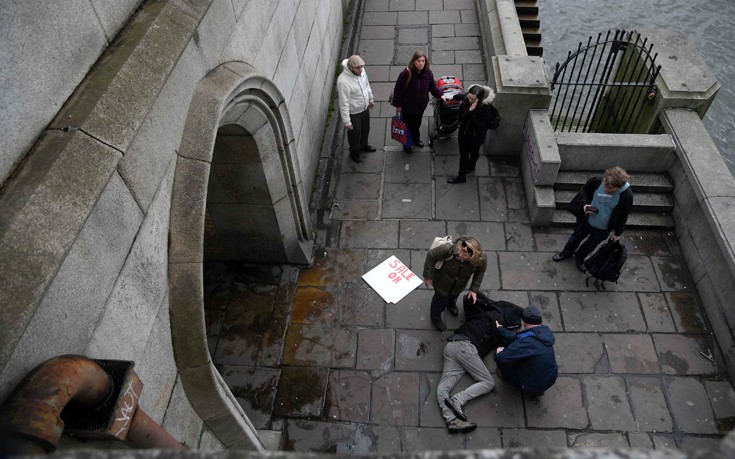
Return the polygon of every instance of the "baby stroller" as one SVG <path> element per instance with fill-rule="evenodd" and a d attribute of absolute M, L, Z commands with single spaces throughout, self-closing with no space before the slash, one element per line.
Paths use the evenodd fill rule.
<path fill-rule="evenodd" d="M 446 104 L 442 103 L 439 99 L 432 99 L 432 104 L 434 115 L 434 123 L 429 123 L 429 144 L 433 145 L 434 139 L 446 139 L 451 138 L 451 134 L 456 130 L 459 124 L 459 108 L 461 104 L 461 100 L 454 100 L 453 96 L 463 93 L 463 88 L 462 84 L 458 78 L 454 76 L 442 76 L 437 80 L 436 85 L 443 95 L 442 99 L 446 100 Z"/>

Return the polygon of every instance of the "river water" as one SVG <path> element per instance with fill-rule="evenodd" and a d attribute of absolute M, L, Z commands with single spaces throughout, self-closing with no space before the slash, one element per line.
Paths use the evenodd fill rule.
<path fill-rule="evenodd" d="M 705 117 L 704 123 L 725 161 L 731 173 L 735 176 L 735 141 L 732 137 L 735 131 L 735 0 L 539 0 L 544 59 L 550 78 L 556 63 L 565 61 L 568 51 L 576 51 L 579 41 L 586 42 L 590 35 L 595 42 L 598 33 L 618 29 L 628 30 L 662 28 L 687 36 L 691 44 L 697 49 L 720 83 L 721 87 Z"/>

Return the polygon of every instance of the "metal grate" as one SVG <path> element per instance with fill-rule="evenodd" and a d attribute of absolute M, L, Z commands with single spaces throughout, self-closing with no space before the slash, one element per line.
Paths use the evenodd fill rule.
<path fill-rule="evenodd" d="M 642 39 L 638 33 L 617 30 L 613 33 L 609 30 L 604 38 L 600 32 L 595 43 L 589 36 L 586 46 L 581 41 L 576 52 L 569 51 L 566 62 L 556 64 L 551 88 L 554 93 L 554 100 L 551 116 L 552 124 L 557 131 L 625 133 L 634 132 L 647 103 L 655 99 L 657 91 L 655 83 L 661 66 L 654 63 L 658 54 L 651 54 L 653 44 L 647 44 L 648 38 Z"/>

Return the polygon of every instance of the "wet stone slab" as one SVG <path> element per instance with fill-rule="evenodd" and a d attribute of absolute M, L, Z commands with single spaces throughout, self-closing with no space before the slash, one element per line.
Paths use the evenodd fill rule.
<path fill-rule="evenodd" d="M 627 398 L 625 382 L 622 378 L 612 377 L 587 377 L 583 381 L 591 427 L 596 430 L 615 430 L 622 431 L 630 429 L 634 424 L 634 420 L 631 408 Z"/>
<path fill-rule="evenodd" d="M 664 379 L 664 385 L 668 397 L 671 414 L 678 428 L 685 433 L 700 434 L 714 434 L 718 432 L 715 422 L 714 416 L 706 390 L 703 384 L 694 378 L 682 377 L 673 377 Z"/>
<path fill-rule="evenodd" d="M 711 400 L 716 418 L 721 431 L 727 431 L 731 430 L 735 421 L 735 391 L 732 384 L 729 381 L 719 380 L 712 381 L 708 380 L 704 382 L 708 394 Z"/>
<path fill-rule="evenodd" d="M 357 359 L 356 368 L 363 370 L 379 370 L 385 372 L 392 370 L 394 360 L 395 338 L 396 332 L 392 329 L 363 329 L 358 332 L 358 338 Z"/>
<path fill-rule="evenodd" d="M 375 424 L 412 426 L 418 425 L 419 403 L 419 375 L 415 373 L 397 372 L 384 375 L 375 380 L 372 386 L 370 423 Z"/>
<path fill-rule="evenodd" d="M 685 291 L 695 293 L 695 287 L 683 258 L 679 257 L 650 257 L 657 275 L 661 283 L 661 290 L 666 291 Z"/>
<path fill-rule="evenodd" d="M 531 228 L 528 224 L 518 223 L 505 223 L 505 237 L 507 249 L 509 251 L 529 251 L 533 249 L 533 238 Z"/>
<path fill-rule="evenodd" d="M 285 424 L 283 451 L 306 451 L 332 453 L 347 453 L 353 450 L 357 444 L 361 448 L 369 448 L 371 444 L 363 444 L 364 436 L 357 433 L 360 426 L 354 424 L 340 423 L 331 423 L 288 419 Z"/>
<path fill-rule="evenodd" d="M 529 302 L 538 307 L 542 315 L 543 323 L 547 325 L 553 332 L 562 331 L 563 329 L 557 295 L 552 292 L 531 292 Z"/>
<path fill-rule="evenodd" d="M 446 343 L 444 335 L 435 331 L 413 330 L 397 330 L 396 334 L 395 353 L 395 363 L 397 371 L 441 371 L 443 366 L 443 350 Z"/>
<path fill-rule="evenodd" d="M 559 367 L 559 372 L 564 374 L 575 373 L 594 373 L 596 365 L 604 355 L 604 350 L 601 335 L 594 333 L 555 333 L 555 337 L 556 341 L 554 347 L 557 363 Z"/>
<path fill-rule="evenodd" d="M 627 384 L 636 425 L 636 430 L 642 432 L 671 432 L 673 427 L 672 421 L 660 382 L 659 378 L 627 377 Z"/>
<path fill-rule="evenodd" d="M 223 364 L 249 366 L 253 366 L 257 364 L 262 335 L 256 334 L 222 333 L 219 338 L 213 360 L 215 364 Z"/>
<path fill-rule="evenodd" d="M 422 329 L 433 330 L 433 326 L 430 319 L 430 304 L 434 293 L 433 290 L 423 289 L 416 289 L 396 304 L 386 304 L 386 326 L 395 329 Z"/>
<path fill-rule="evenodd" d="M 323 415 L 324 401 L 329 370 L 318 368 L 304 368 L 284 367 L 281 371 L 273 412 L 278 416 L 301 417 L 319 417 Z"/>
<path fill-rule="evenodd" d="M 594 292 L 588 293 L 570 293 L 562 292 L 560 296 L 560 307 L 564 321 L 566 331 L 607 332 L 644 331 L 646 327 L 635 294 L 629 293 L 615 293 L 611 292 L 605 293 Z"/>
<path fill-rule="evenodd" d="M 672 333 L 676 331 L 669 307 L 663 294 L 657 293 L 642 293 L 638 295 L 649 331 L 656 332 Z"/>
<path fill-rule="evenodd" d="M 314 261 L 311 267 L 305 269 L 300 273 L 298 283 L 301 286 L 329 287 L 350 282 L 358 282 L 364 273 L 366 255 L 364 250 L 336 249 L 327 248 L 316 251 Z M 348 221 L 346 224 L 353 223 Z"/>
<path fill-rule="evenodd" d="M 288 327 L 286 335 L 283 361 L 284 365 L 308 365 L 326 367 L 343 367 L 354 368 L 357 339 L 355 332 L 344 328 L 335 328 L 328 325 L 293 325 Z"/>
<path fill-rule="evenodd" d="M 658 374 L 660 371 L 657 354 L 650 335 L 644 334 L 606 334 L 604 337 L 604 342 L 610 364 L 613 373 L 643 373 Z"/>
<path fill-rule="evenodd" d="M 295 324 L 314 324 L 318 323 L 327 324 L 331 324 L 336 323 L 339 313 L 339 306 L 333 293 L 324 289 L 312 287 L 299 287 L 294 298 L 291 322 Z"/>
<path fill-rule="evenodd" d="M 465 435 L 459 434 L 450 434 L 446 428 L 404 428 L 404 434 L 403 438 L 404 442 L 404 451 L 449 451 L 465 449 Z"/>
<path fill-rule="evenodd" d="M 220 373 L 235 397 L 255 427 L 260 429 L 269 427 L 270 423 L 280 370 L 276 369 L 256 369 L 237 366 L 224 366 L 220 369 Z"/>
<path fill-rule="evenodd" d="M 578 379 L 562 376 L 557 379 L 556 384 L 546 391 L 544 396 L 536 400 L 526 400 L 526 411 L 528 427 L 551 429 L 567 428 L 572 429 L 585 429 L 589 423 L 587 411 L 583 405 L 581 384 Z"/>
<path fill-rule="evenodd" d="M 702 354 L 712 353 L 712 347 L 707 339 L 701 336 L 690 336 L 659 334 L 653 335 L 655 345 L 659 356 L 659 361 L 662 373 L 672 375 L 702 375 L 717 374 L 717 369 L 714 363 L 703 356 Z"/>
<path fill-rule="evenodd" d="M 353 174 L 341 174 L 337 194 L 338 200 L 349 199 L 374 200 L 379 197 L 381 185 L 380 174 L 372 174 L 357 173 Z"/>
<path fill-rule="evenodd" d="M 324 412 L 325 418 L 338 421 L 365 422 L 369 421 L 369 399 L 371 382 L 370 375 L 366 372 L 346 370 L 332 370 L 329 375 Z"/>
<path fill-rule="evenodd" d="M 705 323 L 704 315 L 695 294 L 691 293 L 675 292 L 666 294 L 667 301 L 671 306 L 672 315 L 678 331 L 680 333 L 692 334 L 697 333 L 706 333 L 707 329 Z"/>
<path fill-rule="evenodd" d="M 378 293 L 370 287 L 366 285 L 348 285 L 338 294 L 337 302 L 341 305 L 340 324 L 350 326 L 383 326 L 384 317 L 385 303 Z"/>

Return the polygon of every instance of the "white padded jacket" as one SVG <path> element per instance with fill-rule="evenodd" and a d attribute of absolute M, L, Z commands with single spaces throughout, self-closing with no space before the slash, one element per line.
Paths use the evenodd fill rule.
<path fill-rule="evenodd" d="M 347 59 L 343 59 L 342 64 L 343 70 L 337 80 L 337 89 L 339 100 L 339 109 L 341 118 L 345 126 L 351 125 L 350 114 L 360 113 L 368 109 L 369 103 L 373 102 L 373 95 L 365 69 L 363 67 L 361 76 L 354 75 L 347 66 Z"/>

